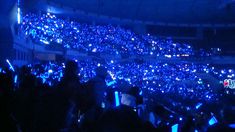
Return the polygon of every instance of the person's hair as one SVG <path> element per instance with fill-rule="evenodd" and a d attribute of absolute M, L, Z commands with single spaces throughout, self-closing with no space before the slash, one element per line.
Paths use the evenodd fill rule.
<path fill-rule="evenodd" d="M 77 73 L 78 69 L 78 65 L 75 61 L 71 60 L 70 60 L 66 62 L 64 73 L 65 75 L 63 76 L 75 76 Z"/>
<path fill-rule="evenodd" d="M 104 67 L 99 67 L 95 69 L 96 72 L 96 76 L 102 77 L 106 77 L 107 75 L 107 69 Z"/>

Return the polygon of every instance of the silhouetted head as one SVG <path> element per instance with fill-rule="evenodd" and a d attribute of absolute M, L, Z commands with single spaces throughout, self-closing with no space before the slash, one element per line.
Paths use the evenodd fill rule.
<path fill-rule="evenodd" d="M 209 129 L 208 127 L 207 132 L 219 132 L 223 131 L 230 132 L 234 131 L 235 129 L 228 126 L 229 125 L 221 124 L 214 124 L 216 125 L 209 126 Z"/>
<path fill-rule="evenodd" d="M 0 94 L 9 94 L 11 91 L 13 87 L 13 81 L 11 76 L 7 74 L 0 73 Z"/>
<path fill-rule="evenodd" d="M 133 87 L 132 87 L 129 89 L 127 93 L 135 97 L 139 96 L 140 90 L 140 88 L 135 86 Z"/>
<path fill-rule="evenodd" d="M 25 66 L 24 66 L 20 69 L 21 71 L 21 75 L 30 75 L 31 73 L 31 69 L 29 67 Z"/>
<path fill-rule="evenodd" d="M 78 70 L 78 64 L 74 61 L 70 60 L 66 62 L 64 73 L 66 77 L 73 76 L 77 76 Z"/>
<path fill-rule="evenodd" d="M 104 78 L 106 77 L 108 73 L 107 74 L 107 69 L 104 67 L 100 67 L 96 68 L 95 72 L 96 70 L 96 76 Z"/>

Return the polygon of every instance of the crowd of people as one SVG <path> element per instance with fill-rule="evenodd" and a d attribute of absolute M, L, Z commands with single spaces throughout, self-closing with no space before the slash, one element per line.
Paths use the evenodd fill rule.
<path fill-rule="evenodd" d="M 13 65 L 7 60 L 8 67 L 0 68 L 0 130 L 14 131 L 39 132 L 45 131 L 58 132 L 72 132 L 76 131 L 89 132 L 97 131 L 102 132 L 112 132 L 134 131 L 141 132 L 150 131 L 170 131 L 175 132 L 180 131 L 184 132 L 195 131 L 230 131 L 235 128 L 234 124 L 234 89 L 224 87 L 224 79 L 235 79 L 235 70 L 227 68 L 219 68 L 210 64 L 202 64 L 191 62 L 158 62 L 140 61 L 134 60 L 124 61 L 100 59 L 85 59 L 78 60 L 70 60 L 66 62 L 41 62 L 27 65 L 19 68 Z M 21 35 L 29 37 L 36 43 L 60 45 L 67 49 L 68 48 L 76 49 L 81 52 L 89 52 L 106 53 L 112 55 L 145 55 L 172 58 L 203 56 L 212 56 L 217 54 L 222 50 L 215 48 L 208 52 L 204 50 L 195 50 L 191 45 L 176 43 L 170 40 L 163 40 L 149 34 L 137 34 L 131 31 L 118 26 L 106 25 L 103 26 L 99 25 L 84 24 L 69 20 L 58 18 L 54 15 L 49 13 L 45 14 L 37 14 L 29 13 L 24 16 L 18 30 Z"/>
<path fill-rule="evenodd" d="M 225 100 L 226 94 L 226 90 L 222 85 L 218 88 L 211 87 L 211 82 L 199 76 L 203 73 L 214 76 L 219 80 L 229 78 L 234 79 L 234 70 L 230 69 L 226 70 L 224 69 L 220 70 L 208 64 L 207 65 L 190 63 L 156 63 L 142 62 L 144 63 L 130 62 L 121 63 L 113 60 L 100 62 L 94 60 L 92 61 L 84 60 L 80 61 L 74 60 L 67 63 L 59 63 L 53 62 L 30 65 L 25 66 L 20 69 L 14 68 L 14 73 L 11 66 L 9 69 L 1 69 L 1 94 L 9 93 L 9 95 L 3 97 L 9 98 L 10 103 L 14 104 L 9 118 L 17 120 L 21 129 L 28 129 L 35 131 L 44 131 L 47 129 L 65 131 L 78 130 L 87 131 L 95 131 L 99 130 L 106 131 L 113 129 L 121 130 L 130 125 L 134 125 L 129 130 L 139 130 L 140 126 L 149 131 L 159 130 L 166 131 L 170 130 L 173 124 L 179 124 L 181 129 L 205 131 L 209 128 L 208 122 L 211 117 L 215 123 L 227 124 L 227 116 L 220 114 L 225 111 L 227 115 L 231 105 L 233 105 L 232 100 Z M 115 96 L 115 92 L 118 92 L 118 98 L 121 103 L 121 107 L 116 107 Z M 122 111 L 133 113 L 127 117 L 123 115 Z M 46 126 L 53 121 L 53 126 Z M 58 115 L 51 114 L 56 111 Z M 116 115 L 118 110 L 121 115 Z M 7 89 L 13 91 L 4 91 Z M 84 126 L 83 121 L 86 122 Z M 9 79 L 8 81 L 3 79 Z M 99 106 L 98 108 L 93 106 Z"/>
<path fill-rule="evenodd" d="M 137 34 L 130 30 L 127 30 L 118 26 L 106 25 L 103 26 L 99 25 L 95 25 L 79 23 L 75 21 L 68 20 L 57 18 L 56 16 L 49 13 L 45 14 L 37 14 L 29 13 L 24 16 L 22 24 L 19 26 L 20 32 L 26 36 L 30 36 L 35 42 L 45 44 L 54 44 L 61 45 L 66 48 L 71 48 L 79 50 L 81 52 L 92 52 L 105 53 L 113 55 L 144 55 L 157 56 L 170 57 L 175 58 L 185 56 L 209 56 L 217 54 L 222 50 L 218 48 L 214 48 L 208 51 L 201 49 L 197 51 L 193 49 L 193 47 L 188 44 L 173 43 L 173 41 L 160 39 L 152 35 L 148 34 L 142 34 L 144 35 Z"/>
<path fill-rule="evenodd" d="M 218 100 L 218 95 L 214 94 L 218 89 L 210 87 L 211 82 L 203 80 L 199 74 L 207 73 L 209 77 L 212 76 L 216 78 L 218 84 L 226 79 L 234 79 L 234 70 L 230 69 L 226 70 L 225 68 L 221 70 L 212 66 L 208 64 L 186 63 L 169 63 L 145 62 L 141 63 L 130 61 L 132 62 L 117 62 L 112 60 L 108 61 L 99 62 L 94 60 L 92 61 L 86 60 L 78 61 L 80 69 L 79 75 L 82 83 L 86 82 L 95 76 L 95 69 L 101 66 L 107 67 L 109 76 L 106 79 L 107 85 L 110 85 L 115 88 L 118 81 L 124 81 L 130 85 L 137 86 L 147 90 L 153 93 L 165 93 L 163 94 L 172 93 L 177 94 L 184 98 L 188 98 L 188 97 L 199 100 Z M 54 63 L 50 62 L 50 63 L 34 65 L 34 66 L 29 65 L 32 69 L 32 73 L 43 80 L 45 83 L 52 84 L 60 81 L 63 74 L 64 63 Z M 222 88 L 223 84 L 221 84 L 218 87 Z"/>

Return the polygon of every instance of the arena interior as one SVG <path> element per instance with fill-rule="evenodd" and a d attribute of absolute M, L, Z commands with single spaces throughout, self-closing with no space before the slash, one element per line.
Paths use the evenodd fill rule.
<path fill-rule="evenodd" d="M 211 132 L 234 131 L 235 127 L 235 0 L 1 0 L 0 5 L 0 132 L 7 132 L 147 132 L 153 132 L 157 131 L 168 132 Z"/>

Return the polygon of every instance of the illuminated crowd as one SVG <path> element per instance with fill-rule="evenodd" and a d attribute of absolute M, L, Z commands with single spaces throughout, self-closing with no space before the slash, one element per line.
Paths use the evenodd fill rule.
<path fill-rule="evenodd" d="M 169 94 L 174 95 L 183 99 L 190 99 L 200 101 L 218 101 L 219 95 L 218 88 L 212 88 L 210 82 L 202 80 L 204 79 L 198 74 L 206 74 L 210 77 L 215 77 L 219 81 L 215 83 L 221 82 L 225 79 L 234 79 L 234 71 L 231 69 L 226 70 L 224 69 L 220 70 L 208 64 L 182 63 L 162 63 L 152 62 L 154 63 L 146 62 L 140 64 L 136 62 L 127 62 L 123 63 L 117 62 L 113 60 L 104 62 L 92 61 L 85 60 L 79 61 L 75 60 L 78 62 L 80 70 L 79 75 L 82 83 L 86 82 L 95 76 L 95 69 L 98 67 L 107 67 L 109 76 L 106 77 L 106 84 L 112 87 L 118 87 L 119 82 L 125 82 L 131 86 L 137 86 L 143 89 L 146 93 L 163 94 Z M 41 78 L 43 82 L 50 85 L 56 84 L 60 81 L 63 76 L 63 72 L 62 72 L 65 67 L 64 63 L 54 63 L 50 62 L 50 63 L 43 64 L 29 65 L 30 68 L 32 68 L 32 72 L 37 78 Z M 223 88 L 223 84 L 219 84 L 219 88 Z"/>
<path fill-rule="evenodd" d="M 141 93 L 138 93 L 145 98 L 144 104 L 146 108 L 157 102 L 163 104 L 176 113 L 168 118 L 169 122 L 174 119 L 180 122 L 187 120 L 185 115 L 189 114 L 193 116 L 197 123 L 199 123 L 203 120 L 211 118 L 211 112 L 218 118 L 222 118 L 218 115 L 220 110 L 220 109 L 224 108 L 228 102 L 223 102 L 223 98 L 228 94 L 222 84 L 217 88 L 211 87 L 212 83 L 207 80 L 202 78 L 200 74 L 204 74 L 215 77 L 218 82 L 228 78 L 234 79 L 235 70 L 229 69 L 222 69 L 222 70 L 208 64 L 184 63 L 169 63 L 145 62 L 141 63 L 133 62 L 118 62 L 114 60 L 104 61 L 103 62 L 92 60 L 94 61 L 86 60 L 73 60 L 78 63 L 78 76 L 82 84 L 87 82 L 96 76 L 95 70 L 99 67 L 106 67 L 108 75 L 105 80 L 106 84 L 109 88 L 120 92 L 125 91 L 125 88 L 136 86 L 141 88 Z M 52 89 L 60 83 L 64 75 L 65 63 L 51 62 L 45 63 L 31 64 L 24 67 L 29 70 L 30 74 L 39 79 L 39 81 L 50 89 Z M 19 75 L 20 71 L 15 67 L 11 65 L 9 61 L 9 70 L 13 71 L 15 86 L 19 83 Z M 5 69 L 1 69 L 1 74 L 6 73 Z M 205 126 L 199 124 L 198 129 L 203 129 L 199 127 Z M 221 108 L 216 108 L 216 105 L 220 105 Z"/>
<path fill-rule="evenodd" d="M 126 59 L 125 61 L 105 58 L 76 58 L 67 62 L 36 62 L 19 68 L 11 64 L 10 60 L 6 60 L 6 64 L 9 68 L 0 68 L 0 78 L 2 83 L 0 88 L 0 97 L 8 99 L 12 97 L 15 102 L 11 116 L 20 122 L 23 129 L 38 131 L 54 130 L 67 131 L 76 130 L 88 131 L 93 127 L 96 128 L 107 122 L 96 119 L 91 119 L 95 125 L 91 127 L 83 124 L 85 118 L 89 120 L 90 116 L 98 115 L 104 119 L 111 119 L 104 116 L 109 109 L 117 108 L 122 103 L 126 105 L 125 98 L 127 101 L 135 101 L 134 105 L 127 104 L 130 113 L 135 112 L 142 121 L 149 121 L 155 130 L 169 131 L 161 126 L 169 128 L 173 131 L 174 126 L 178 125 L 186 131 L 206 131 L 211 126 L 215 124 L 229 124 L 227 116 L 231 108 L 232 101 L 226 100 L 228 96 L 234 99 L 235 90 L 223 87 L 225 79 L 235 79 L 235 70 L 226 67 L 220 68 L 220 66 L 209 64 L 194 62 L 184 62 L 179 60 L 183 57 L 208 57 L 220 54 L 221 49 L 217 48 L 213 48 L 209 51 L 201 49 L 197 50 L 191 45 L 184 43 L 177 43 L 170 40 L 159 39 L 155 36 L 148 34 L 137 34 L 132 31 L 118 26 L 106 25 L 96 25 L 80 23 L 76 21 L 59 18 L 52 14 L 37 14 L 29 13 L 23 16 L 22 22 L 19 26 L 18 33 L 26 38 L 30 38 L 33 42 L 45 45 L 58 45 L 68 49 L 74 49 L 80 52 L 87 53 L 91 52 L 108 54 L 112 56 L 119 55 L 136 56 L 140 55 L 147 56 L 166 57 L 169 61 L 147 61 L 147 57 L 140 61 L 136 60 Z M 97 81 L 100 89 L 102 80 L 107 88 L 104 94 L 95 88 L 95 85 L 88 85 Z M 100 99 L 95 96 L 101 93 L 107 98 L 103 100 L 102 105 L 93 103 Z M 104 68 L 107 74 L 104 76 L 99 76 L 98 68 Z M 115 93 L 115 105 L 108 99 L 111 94 Z M 58 125 L 59 120 L 63 121 L 61 112 L 65 115 L 66 122 L 60 123 L 66 126 Z M 29 109 L 33 116 L 30 116 L 24 111 Z M 121 115 L 122 119 L 120 125 L 124 121 L 127 115 Z M 150 130 L 149 126 L 143 123 L 146 131 Z M 7 87 L 11 87 L 14 89 L 9 92 Z M 46 123 L 53 127 L 48 129 Z M 105 124 L 104 127 L 109 129 L 109 125 Z M 133 118 L 132 122 L 136 122 L 136 118 Z M 32 128 L 24 124 L 31 124 Z M 175 58 L 180 58 L 177 62 L 171 60 L 178 60 Z M 11 91 L 13 96 L 8 96 Z M 155 119 L 151 118 L 152 112 Z M 77 66 L 69 68 L 65 66 Z M 115 120 L 113 126 L 119 120 Z M 25 119 L 22 114 L 29 118 Z M 184 128 L 186 126 L 193 129 Z M 102 106 L 102 112 L 99 111 Z M 142 113 L 137 110 L 143 110 Z M 95 124 L 97 120 L 99 125 Z M 129 89 L 133 88 L 134 92 Z M 100 114 L 96 114 L 97 110 Z"/>
<path fill-rule="evenodd" d="M 175 57 L 175 58 L 183 56 L 209 56 L 220 53 L 220 49 L 211 49 L 210 51 L 206 51 L 201 49 L 197 51 L 194 50 L 193 47 L 188 44 L 184 43 L 176 43 L 170 40 L 166 40 L 160 39 L 152 35 L 148 34 L 142 34 L 144 35 L 137 34 L 130 30 L 125 29 L 118 26 L 106 25 L 104 26 L 79 23 L 75 21 L 62 19 L 58 18 L 50 13 L 38 15 L 30 13 L 24 16 L 22 24 L 20 26 L 20 32 L 23 32 L 26 36 L 30 36 L 35 42 L 45 44 L 57 44 L 61 45 L 66 48 L 70 48 L 79 50 L 81 52 L 92 52 L 105 53 L 115 55 L 141 55 L 160 56 L 169 57 L 167 58 Z"/>

